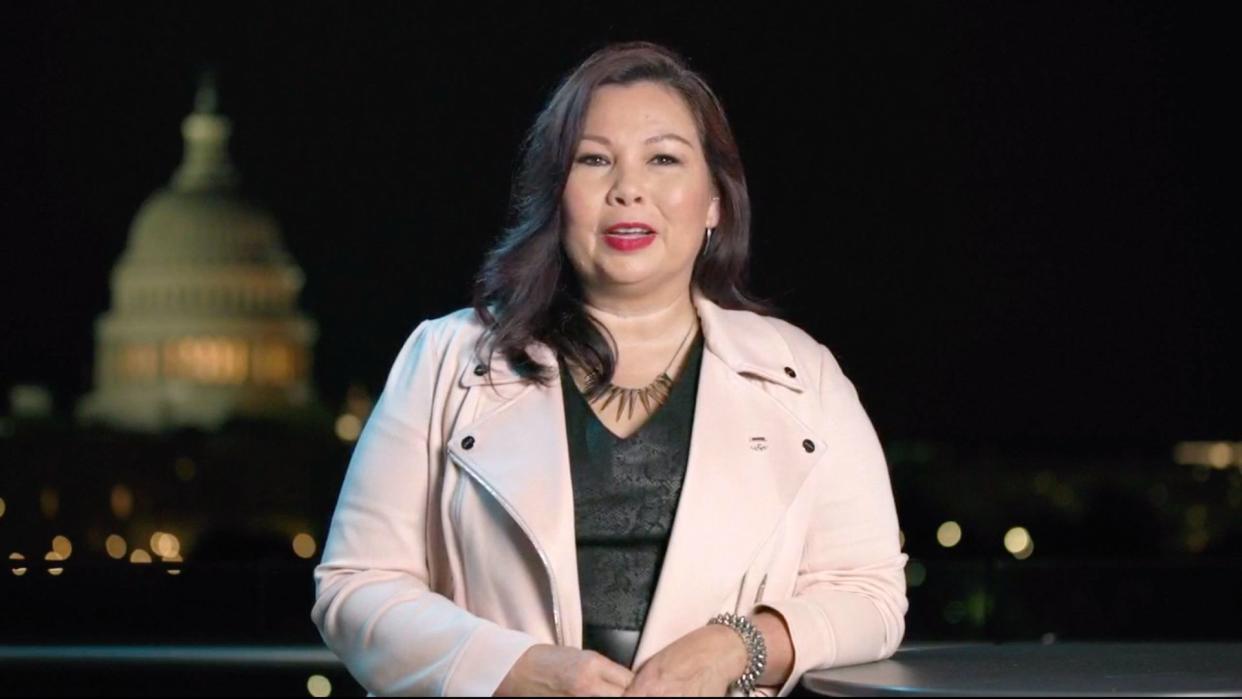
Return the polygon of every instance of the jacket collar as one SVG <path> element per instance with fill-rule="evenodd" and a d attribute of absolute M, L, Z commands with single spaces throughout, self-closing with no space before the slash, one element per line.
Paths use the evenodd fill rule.
<path fill-rule="evenodd" d="M 637 667 L 668 643 L 701 624 L 727 604 L 744 614 L 751 603 L 747 572 L 763 544 L 778 532 L 781 520 L 810 472 L 828 450 L 828 444 L 806 420 L 807 415 L 794 412 L 754 381 L 743 379 L 714 353 L 703 352 L 686 472 L 665 556 L 632 667 Z M 446 446 L 449 457 L 490 491 L 530 540 L 548 572 L 555 637 L 563 644 L 582 647 L 582 613 L 577 564 L 573 490 L 562 394 L 558 377 L 556 385 L 516 384 L 516 391 L 483 392 L 487 404 L 476 418 L 455 426 Z M 756 450 L 757 438 L 766 445 Z"/>
<path fill-rule="evenodd" d="M 704 296 L 697 288 L 692 289 L 692 300 L 700 319 L 705 347 L 736 373 L 754 376 L 801 393 L 804 389 L 807 373 L 794 356 L 786 340 L 768 319 L 751 312 L 725 309 Z M 476 353 L 461 374 L 459 383 L 463 388 L 490 383 L 500 385 L 523 380 L 506 359 L 497 353 L 489 366 L 486 349 L 482 357 Z M 526 348 L 532 359 L 545 366 L 556 366 L 556 353 L 551 347 L 541 342 L 533 342 Z"/>
<path fill-rule="evenodd" d="M 828 444 L 809 423 L 755 381 L 738 379 L 744 373 L 802 392 L 810 384 L 774 323 L 747 312 L 726 310 L 695 294 L 705 340 L 687 468 L 665 558 L 636 655 L 634 668 L 667 644 L 716 613 L 724 603 L 750 603 L 739 594 L 746 585 L 745 572 L 765 540 L 772 536 L 810 471 L 827 451 Z M 496 393 L 484 392 L 486 403 L 475 418 L 456 426 L 446 447 L 450 457 L 494 494 L 530 539 L 548 571 L 555 633 L 561 642 L 581 648 L 582 616 L 577 567 L 573 493 L 559 371 L 548 387 L 526 382 Z M 487 384 L 488 370 L 475 373 L 478 360 L 465 366 L 460 380 L 467 385 Z M 496 384 L 521 381 L 503 360 L 490 370 Z M 555 365 L 555 354 L 543 344 L 528 348 L 535 360 Z M 754 439 L 766 437 L 766 448 L 754 449 Z"/>

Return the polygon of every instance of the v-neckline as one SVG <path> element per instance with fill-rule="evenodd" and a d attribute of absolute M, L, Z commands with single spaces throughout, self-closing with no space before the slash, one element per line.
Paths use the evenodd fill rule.
<path fill-rule="evenodd" d="M 691 363 L 697 361 L 696 352 L 701 351 L 698 346 L 702 339 L 702 335 L 698 334 L 691 344 L 691 348 L 685 360 L 682 369 L 673 380 L 667 399 L 656 407 L 655 411 L 635 431 L 624 437 L 618 435 L 601 419 L 585 396 L 578 388 L 563 359 L 558 356 L 558 362 L 561 372 L 561 380 L 567 390 L 575 395 L 588 416 L 588 420 L 593 421 L 617 445 L 625 444 L 633 440 L 663 415 L 677 392 L 685 381 L 687 373 L 692 370 Z"/>

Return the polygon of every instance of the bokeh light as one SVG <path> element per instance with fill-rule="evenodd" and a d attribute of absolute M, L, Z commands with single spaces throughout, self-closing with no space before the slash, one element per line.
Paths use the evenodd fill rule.
<path fill-rule="evenodd" d="M 124 538 L 115 534 L 108 536 L 105 542 L 105 549 L 109 556 L 115 559 L 120 559 L 124 558 L 127 551 L 127 544 Z"/>
<path fill-rule="evenodd" d="M 317 549 L 317 545 L 315 539 L 310 535 L 306 533 L 299 533 L 293 539 L 292 544 L 295 554 L 301 558 L 306 559 L 313 557 Z"/>
<path fill-rule="evenodd" d="M 942 547 L 949 548 L 957 545 L 962 540 L 962 531 L 960 525 L 954 521 L 946 521 L 940 525 L 937 531 L 937 541 Z"/>
<path fill-rule="evenodd" d="M 338 437 L 343 441 L 350 442 L 354 441 L 359 437 L 362 426 L 361 420 L 357 416 L 346 413 L 338 417 L 335 424 L 335 430 Z"/>
<path fill-rule="evenodd" d="M 150 539 L 150 546 L 151 550 L 154 554 L 166 559 L 174 556 L 178 556 L 180 551 L 180 544 L 179 540 L 175 535 L 160 531 L 156 531 Z"/>
<path fill-rule="evenodd" d="M 1034 546 L 1033 539 L 1029 533 L 1024 527 L 1016 526 L 1007 531 L 1004 538 L 1004 546 L 1007 551 L 1014 555 L 1016 559 L 1023 560 L 1032 556 Z"/>
<path fill-rule="evenodd" d="M 907 583 L 907 586 L 912 588 L 921 586 L 926 581 L 926 567 L 919 561 L 912 560 L 908 562 L 905 570 Z"/>
<path fill-rule="evenodd" d="M 128 487 L 122 484 L 117 484 L 112 488 L 110 496 L 110 506 L 115 517 L 122 520 L 127 519 L 131 516 L 133 508 L 133 497 L 132 493 Z"/>
<path fill-rule="evenodd" d="M 73 548 L 69 539 L 62 535 L 57 535 L 52 542 L 52 550 L 62 557 L 60 560 L 66 560 L 71 556 Z"/>
<path fill-rule="evenodd" d="M 331 682 L 325 676 L 316 674 L 309 677 L 307 683 L 307 689 L 310 695 L 314 697 L 328 697 L 331 693 Z"/>

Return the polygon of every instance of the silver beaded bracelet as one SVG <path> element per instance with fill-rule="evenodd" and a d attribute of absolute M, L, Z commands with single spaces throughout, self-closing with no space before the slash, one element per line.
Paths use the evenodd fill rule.
<path fill-rule="evenodd" d="M 766 644 L 762 634 L 747 618 L 733 613 L 721 613 L 709 620 L 708 624 L 720 624 L 728 626 L 740 634 L 747 650 L 748 656 L 748 664 L 746 669 L 740 677 L 731 684 L 742 691 L 745 695 L 750 696 L 754 689 L 755 683 L 763 673 L 766 666 Z"/>

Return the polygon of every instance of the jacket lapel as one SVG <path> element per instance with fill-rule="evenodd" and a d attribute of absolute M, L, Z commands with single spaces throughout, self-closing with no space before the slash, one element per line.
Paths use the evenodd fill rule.
<path fill-rule="evenodd" d="M 674 640 L 703 624 L 719 610 L 761 546 L 773 532 L 813 466 L 827 450 L 823 439 L 752 379 L 759 378 L 799 393 L 805 387 L 797 377 L 806 377 L 785 342 L 767 321 L 750 314 L 724 310 L 696 292 L 692 295 L 702 323 L 704 346 L 687 468 L 665 558 L 635 658 L 634 668 Z M 460 383 L 479 391 L 490 404 L 477 412 L 480 418 L 456 427 L 448 445 L 448 454 L 493 493 L 524 530 L 550 571 L 553 614 L 564 644 L 581 648 L 582 623 L 569 452 L 559 374 L 547 388 L 523 383 L 499 356 L 486 372 L 474 373 L 477 362 L 463 368 Z M 555 354 L 546 345 L 536 344 L 527 349 L 539 363 L 555 366 Z M 814 442 L 814 452 L 804 449 L 803 439 Z M 464 448 L 466 437 L 473 437 L 470 448 Z M 751 448 L 759 440 L 765 448 Z"/>
<path fill-rule="evenodd" d="M 704 351 L 688 462 L 669 544 L 634 662 L 635 669 L 670 643 L 703 624 L 736 596 L 740 579 L 765 541 L 773 532 L 826 445 L 769 394 L 744 377 L 714 351 Z M 720 318 L 710 318 L 701 311 L 707 341 L 713 338 L 708 333 L 721 331 Z M 807 453 L 801 440 L 812 439 L 816 451 Z"/>
<path fill-rule="evenodd" d="M 481 399 L 492 404 L 483 408 L 478 419 L 456 428 L 447 448 L 451 457 L 497 497 L 526 533 L 549 571 L 552 613 L 560 640 L 567 645 L 581 647 L 581 609 L 578 581 L 573 498 L 564 411 L 559 375 L 548 388 L 518 383 L 518 376 L 499 358 L 491 370 L 495 390 L 487 384 L 487 375 L 474 375 L 475 362 L 465 368 L 460 382 L 481 392 Z M 538 362 L 556 364 L 555 355 L 543 345 L 528 349 Z M 467 436 L 473 438 L 470 449 L 463 448 Z"/>

